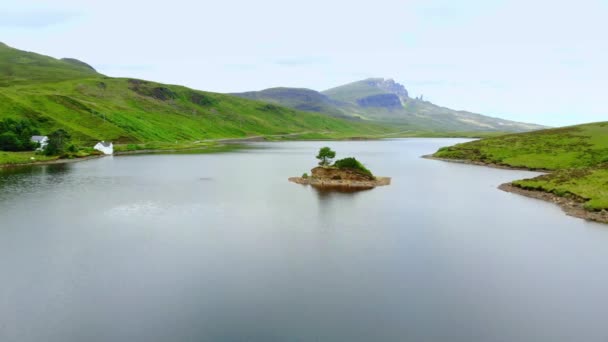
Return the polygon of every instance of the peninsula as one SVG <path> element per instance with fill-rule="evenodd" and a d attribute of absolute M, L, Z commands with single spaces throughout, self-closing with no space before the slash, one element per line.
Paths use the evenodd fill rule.
<path fill-rule="evenodd" d="M 494 137 L 442 148 L 434 154 L 425 158 L 510 169 L 516 169 L 547 172 L 546 174 L 530 179 L 518 180 L 498 186 L 501 190 L 547 201 L 557 204 L 569 215 L 597 222 L 608 223 L 608 193 L 606 185 L 608 184 L 608 121 L 588 124 Z"/>

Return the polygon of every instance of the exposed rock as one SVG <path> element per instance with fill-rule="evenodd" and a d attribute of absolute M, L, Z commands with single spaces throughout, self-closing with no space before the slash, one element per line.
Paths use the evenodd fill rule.
<path fill-rule="evenodd" d="M 136 79 L 129 79 L 127 80 L 131 87 L 132 86 L 137 86 L 147 84 L 149 84 L 149 82 L 147 81 Z"/>
<path fill-rule="evenodd" d="M 306 178 L 302 177 L 292 177 L 288 179 L 291 182 L 304 185 L 309 185 L 320 188 L 328 188 L 362 190 L 370 189 L 379 186 L 389 185 L 392 179 L 388 177 L 374 177 L 366 175 L 352 169 L 341 169 L 330 167 L 317 167 L 311 170 L 311 176 Z"/>
<path fill-rule="evenodd" d="M 608 223 L 608 211 L 604 210 L 600 211 L 590 211 L 585 209 L 584 204 L 585 201 L 579 198 L 573 197 L 562 197 L 548 192 L 524 189 L 511 183 L 506 183 L 499 186 L 499 189 L 507 192 L 514 193 L 528 197 L 542 200 L 553 203 L 561 207 L 562 209 L 567 215 L 591 221 L 603 223 Z"/>
<path fill-rule="evenodd" d="M 312 177 L 320 179 L 344 180 L 357 181 L 365 181 L 374 180 L 374 177 L 360 173 L 355 170 L 347 169 L 340 169 L 333 167 L 316 167 L 311 170 Z"/>
<path fill-rule="evenodd" d="M 212 104 L 215 102 L 211 98 L 202 94 L 195 92 L 191 92 L 190 95 L 190 100 L 191 102 L 200 106 L 207 106 Z"/>
<path fill-rule="evenodd" d="M 153 97 L 159 100 L 164 101 L 171 99 L 175 99 L 178 95 L 171 90 L 165 87 L 156 87 L 152 89 L 152 97 Z"/>
<path fill-rule="evenodd" d="M 170 89 L 166 87 L 151 87 L 152 83 L 145 81 L 134 79 L 129 79 L 128 81 L 130 89 L 140 95 L 154 98 L 163 101 L 165 101 L 177 98 L 177 94 Z"/>
<path fill-rule="evenodd" d="M 384 108 L 393 109 L 402 108 L 401 100 L 397 95 L 393 94 L 376 94 L 378 95 L 373 95 L 358 99 L 357 104 L 362 107 L 380 107 Z"/>
<path fill-rule="evenodd" d="M 403 85 L 396 82 L 392 79 L 376 78 L 371 78 L 366 80 L 368 85 L 376 87 L 388 92 L 392 93 L 404 99 L 409 97 L 408 91 L 406 89 Z"/>

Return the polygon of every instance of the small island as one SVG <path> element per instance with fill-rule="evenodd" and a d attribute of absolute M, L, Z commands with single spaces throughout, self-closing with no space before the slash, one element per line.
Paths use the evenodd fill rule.
<path fill-rule="evenodd" d="M 337 154 L 328 147 L 324 147 L 320 149 L 319 154 L 315 157 L 319 160 L 319 166 L 312 169 L 311 174 L 305 173 L 300 177 L 292 177 L 288 179 L 291 182 L 304 185 L 310 185 L 318 188 L 331 189 L 362 190 L 367 190 L 379 186 L 389 185 L 391 181 L 391 177 L 377 177 L 361 163 L 357 159 L 350 157 L 338 160 L 332 164 L 332 160 Z"/>

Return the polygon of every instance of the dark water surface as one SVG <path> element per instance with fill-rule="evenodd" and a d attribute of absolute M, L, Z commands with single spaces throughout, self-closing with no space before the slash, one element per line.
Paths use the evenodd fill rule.
<path fill-rule="evenodd" d="M 111 157 L 74 164 L 31 167 L 0 172 L 0 342 L 27 341 L 385 341 L 608 341 L 608 227 L 568 217 L 557 206 L 496 190 L 502 182 L 533 175 L 529 172 L 500 170 L 420 159 L 422 155 L 458 141 L 453 139 L 410 139 L 366 142 L 297 142 L 253 144 L 260 148 L 221 154 Z M 355 155 L 378 175 L 393 176 L 393 185 L 359 193 L 325 193 L 287 182 L 287 177 L 300 175 L 315 164 L 314 155 L 322 145 L 330 145 L 341 157 Z"/>

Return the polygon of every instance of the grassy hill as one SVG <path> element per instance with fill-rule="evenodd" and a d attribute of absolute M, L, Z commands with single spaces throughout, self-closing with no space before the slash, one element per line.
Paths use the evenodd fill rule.
<path fill-rule="evenodd" d="M 294 88 L 278 87 L 276 88 L 271 88 L 260 91 L 255 91 L 233 94 L 235 96 L 272 103 L 303 111 L 315 112 L 327 114 L 337 117 L 349 119 L 359 119 L 348 114 L 343 108 L 346 104 L 335 101 L 321 93 L 310 89 L 300 88 Z"/>
<path fill-rule="evenodd" d="M 301 110 L 325 113 L 334 116 L 386 123 L 406 129 L 429 132 L 519 132 L 544 128 L 542 126 L 515 122 L 463 111 L 457 111 L 436 105 L 427 101 L 410 97 L 406 89 L 401 85 L 389 79 L 372 78 L 344 85 L 321 92 L 308 89 L 294 88 L 273 88 L 255 92 L 238 93 L 233 95 L 241 97 L 261 100 Z"/>
<path fill-rule="evenodd" d="M 535 169 L 552 170 L 550 174 L 528 180 L 514 181 L 513 185 L 522 189 L 547 192 L 558 196 L 575 198 L 585 202 L 585 208 L 593 211 L 608 210 L 608 122 L 595 123 L 526 133 L 508 135 L 480 140 L 443 148 L 436 152 L 434 156 L 440 158 L 462 160 L 513 167 Z"/>
<path fill-rule="evenodd" d="M 363 98 L 375 95 L 383 94 L 388 92 L 389 90 L 378 87 L 376 82 L 382 79 L 368 79 L 354 82 L 329 89 L 321 92 L 330 98 L 340 101 L 349 103 L 356 104 L 357 100 Z"/>
<path fill-rule="evenodd" d="M 24 84 L 43 83 L 82 78 L 101 76 L 91 67 L 86 64 L 75 59 L 70 58 L 61 60 L 31 52 L 27 52 L 12 48 L 3 43 L 0 43 L 0 87 L 4 87 Z"/>
<path fill-rule="evenodd" d="M 14 49 L 2 44 L 0 48 L 0 118 L 26 118 L 34 122 L 44 135 L 58 128 L 66 129 L 78 143 L 89 144 L 101 140 L 108 140 L 121 143 L 174 142 L 196 141 L 210 139 L 312 132 L 334 137 L 361 136 L 384 134 L 394 131 L 386 126 L 344 120 L 316 113 L 304 112 L 267 103 L 221 94 L 199 91 L 176 85 L 169 85 L 134 79 L 107 77 L 98 73 L 90 65 L 74 59 L 59 59 Z"/>

